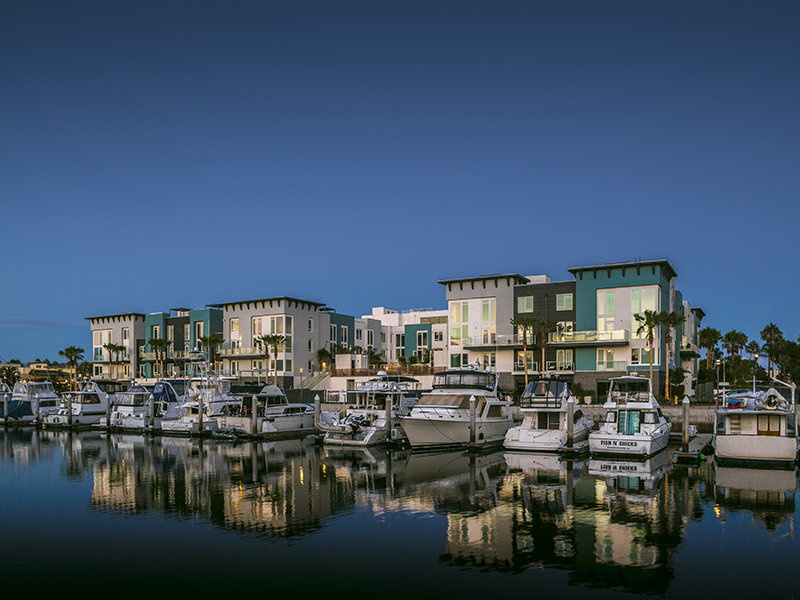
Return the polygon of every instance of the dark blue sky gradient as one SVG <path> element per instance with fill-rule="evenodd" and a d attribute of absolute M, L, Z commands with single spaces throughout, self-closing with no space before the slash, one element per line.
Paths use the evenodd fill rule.
<path fill-rule="evenodd" d="M 705 325 L 754 335 L 773 321 L 793 340 L 799 335 L 797 245 L 800 119 L 800 4 L 793 2 L 632 1 L 466 2 L 143 2 L 6 0 L 0 7 L 0 187 L 4 227 L 0 242 L 6 277 L 0 304 L 0 360 L 55 357 L 67 345 L 91 346 L 87 315 L 149 311 L 284 294 L 326 303 L 356 317 L 381 304 L 401 309 L 445 306 L 441 279 L 500 272 L 547 273 L 555 280 L 570 280 L 569 266 L 667 257 L 678 271 L 678 286 L 689 301 L 707 311 Z"/>

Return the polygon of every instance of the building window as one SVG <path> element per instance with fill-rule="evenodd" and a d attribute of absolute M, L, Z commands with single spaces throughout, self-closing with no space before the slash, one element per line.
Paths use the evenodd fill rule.
<path fill-rule="evenodd" d="M 557 349 L 556 356 L 556 371 L 574 371 L 573 356 L 573 349 Z"/>
<path fill-rule="evenodd" d="M 308 350 L 309 352 L 313 352 L 313 340 L 308 340 Z"/>
<path fill-rule="evenodd" d="M 286 359 L 285 364 L 285 371 L 290 372 L 294 371 L 293 370 L 293 363 L 292 359 Z"/>
<path fill-rule="evenodd" d="M 528 348 L 526 357 L 524 357 L 524 352 L 521 350 L 514 350 L 514 371 L 520 372 L 525 370 L 525 358 L 527 358 L 527 368 L 529 371 L 534 370 L 538 370 L 538 364 L 533 361 L 533 352 Z"/>
<path fill-rule="evenodd" d="M 155 339 L 161 338 L 160 337 L 160 326 L 158 325 L 155 325 L 151 326 L 151 337 Z"/>
<path fill-rule="evenodd" d="M 638 333 L 637 332 L 641 324 L 636 320 L 635 315 L 639 314 L 643 315 L 646 310 L 657 312 L 658 310 L 657 285 L 645 288 L 639 288 L 631 289 L 631 330 L 632 336 L 641 339 L 646 336 L 646 332 Z"/>
<path fill-rule="evenodd" d="M 556 331 L 560 333 L 572 333 L 574 330 L 574 321 L 557 321 Z"/>
<path fill-rule="evenodd" d="M 369 347 L 373 347 L 374 345 L 374 331 L 372 330 L 367 330 L 367 346 Z"/>
<path fill-rule="evenodd" d="M 450 329 L 450 341 L 451 345 L 460 345 L 468 343 L 469 306 L 467 301 L 461 302 L 452 302 L 450 309 L 450 320 L 451 324 Z"/>
<path fill-rule="evenodd" d="M 597 290 L 597 331 L 612 331 L 614 328 L 615 314 L 615 292 L 612 290 Z"/>
<path fill-rule="evenodd" d="M 168 325 L 166 329 L 167 338 L 165 338 L 169 341 L 174 342 L 174 326 L 172 325 Z"/>
<path fill-rule="evenodd" d="M 405 348 L 405 334 L 395 334 L 396 357 L 404 356 Z"/>
<path fill-rule="evenodd" d="M 485 353 L 483 356 L 483 368 L 488 369 L 494 370 L 496 366 L 496 355 L 495 351 L 490 353 Z"/>
<path fill-rule="evenodd" d="M 195 324 L 195 344 L 198 345 L 198 340 L 204 336 L 204 321 L 197 321 Z"/>
<path fill-rule="evenodd" d="M 443 342 L 443 332 L 441 331 L 438 331 L 434 332 L 434 342 Z"/>
<path fill-rule="evenodd" d="M 533 296 L 527 296 L 523 297 L 519 297 L 518 302 L 517 313 L 529 313 L 533 312 Z"/>
<path fill-rule="evenodd" d="M 308 331 L 311 332 L 313 331 L 313 319 L 309 318 L 308 321 Z"/>
<path fill-rule="evenodd" d="M 355 332 L 356 336 L 356 341 L 362 341 L 363 339 L 363 330 L 357 328 Z"/>
<path fill-rule="evenodd" d="M 126 348 L 130 348 L 130 329 L 128 328 L 122 328 L 122 343 Z"/>
<path fill-rule="evenodd" d="M 330 325 L 329 335 L 330 337 L 330 341 L 332 344 L 336 344 L 337 340 L 336 333 L 336 326 L 334 325 Z"/>
<path fill-rule="evenodd" d="M 564 294 L 557 294 L 556 299 L 556 310 L 559 311 L 573 310 L 573 293 L 566 293 Z"/>
<path fill-rule="evenodd" d="M 349 344 L 349 328 L 346 326 L 342 326 L 340 327 L 341 339 L 341 344 L 346 348 Z"/>
<path fill-rule="evenodd" d="M 185 345 L 190 343 L 190 325 L 185 323 L 184 328 L 184 341 Z"/>
<path fill-rule="evenodd" d="M 464 353 L 455 353 L 451 355 L 451 368 L 457 368 L 468 365 L 468 354 Z"/>

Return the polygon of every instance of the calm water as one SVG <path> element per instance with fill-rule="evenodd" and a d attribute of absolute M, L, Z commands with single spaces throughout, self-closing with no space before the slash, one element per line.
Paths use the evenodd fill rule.
<path fill-rule="evenodd" d="M 717 468 L 711 460 L 696 469 L 669 465 L 670 451 L 645 464 L 604 461 L 559 462 L 557 457 L 503 452 L 470 458 L 458 452 L 430 454 L 321 448 L 304 439 L 254 444 L 119 435 L 11 430 L 0 435 L 0 516 L 2 524 L 0 571 L 5 593 L 80 593 L 82 597 L 163 597 L 167 595 L 348 598 L 469 598 L 484 594 L 591 598 L 651 596 L 722 598 L 800 598 L 800 579 L 795 575 L 800 549 L 794 537 L 796 472 Z"/>

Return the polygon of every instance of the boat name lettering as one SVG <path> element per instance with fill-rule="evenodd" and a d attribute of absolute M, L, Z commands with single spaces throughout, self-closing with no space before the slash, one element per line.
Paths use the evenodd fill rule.
<path fill-rule="evenodd" d="M 603 440 L 600 440 L 600 446 L 627 447 L 634 447 L 638 446 L 638 442 L 632 441 Z"/>

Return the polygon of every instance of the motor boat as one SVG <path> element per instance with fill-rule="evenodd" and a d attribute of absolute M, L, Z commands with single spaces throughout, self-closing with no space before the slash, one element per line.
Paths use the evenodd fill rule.
<path fill-rule="evenodd" d="M 99 425 L 114 430 L 143 432 L 161 430 L 162 421 L 177 419 L 180 415 L 179 407 L 183 404 L 184 397 L 178 394 L 174 386 L 169 381 L 160 381 L 151 386 L 133 384 L 128 390 L 115 394 L 110 419 L 106 425 L 106 419 L 101 418 Z M 153 411 L 152 418 L 150 412 L 151 404 Z"/>
<path fill-rule="evenodd" d="M 498 373 L 469 368 L 444 371 L 433 375 L 432 391 L 423 394 L 408 416 L 400 419 L 412 449 L 424 449 L 471 444 L 485 446 L 503 443 L 507 432 L 514 424 L 511 414 L 511 402 L 505 399 L 498 387 Z"/>
<path fill-rule="evenodd" d="M 230 394 L 230 381 L 216 378 L 207 378 L 193 383 L 186 394 L 186 400 L 178 408 L 176 418 L 170 419 L 163 419 L 161 423 L 161 430 L 164 435 L 201 435 L 210 434 L 219 427 L 218 417 L 225 414 L 241 405 L 241 400 Z M 202 431 L 200 417 L 202 413 Z"/>
<path fill-rule="evenodd" d="M 651 379 L 632 375 L 611 378 L 607 399 L 603 406 L 605 417 L 597 430 L 589 433 L 589 448 L 592 456 L 634 456 L 645 458 L 653 455 L 665 449 L 668 443 L 671 430 L 671 422 L 661 413 L 661 408 L 652 392 Z"/>
<path fill-rule="evenodd" d="M 42 381 L 40 382 L 19 382 L 15 383 L 8 405 L 8 423 L 23 423 L 32 424 L 37 420 L 42 420 L 48 415 L 58 411 L 60 406 L 60 400 L 51 381 Z"/>
<path fill-rule="evenodd" d="M 716 410 L 713 443 L 717 463 L 724 466 L 758 466 L 789 467 L 795 464 L 798 450 L 798 435 L 793 390 L 790 402 L 773 387 L 763 390 L 756 390 L 754 382 L 753 390 L 745 394 L 737 394 L 730 398 L 725 397 L 722 405 Z"/>
<path fill-rule="evenodd" d="M 304 403 L 290 403 L 285 394 L 277 385 L 269 384 L 263 387 L 260 392 L 251 397 L 243 396 L 235 407 L 226 407 L 217 417 L 217 426 L 213 431 L 213 436 L 221 438 L 235 438 L 300 432 L 305 431 L 314 432 L 314 407 Z M 253 411 L 253 401 L 256 406 L 256 413 L 254 418 Z"/>
<path fill-rule="evenodd" d="M 369 446 L 385 443 L 406 444 L 408 439 L 400 420 L 410 414 L 419 399 L 409 394 L 409 384 L 381 373 L 378 378 L 363 382 L 353 391 L 348 393 L 350 406 L 339 419 L 335 413 L 327 413 L 321 416 L 318 428 L 325 433 L 322 441 L 326 444 L 358 446 Z"/>
<path fill-rule="evenodd" d="M 503 443 L 504 447 L 510 450 L 559 451 L 569 447 L 578 450 L 588 448 L 588 437 L 594 422 L 583 414 L 571 393 L 567 382 L 557 378 L 545 378 L 528 384 L 520 399 L 520 411 L 523 415 L 522 424 L 508 430 Z M 570 411 L 572 415 L 572 439 L 570 444 L 568 427 Z"/>
<path fill-rule="evenodd" d="M 62 395 L 61 406 L 57 412 L 49 414 L 43 418 L 42 423 L 45 428 L 88 427 L 99 424 L 101 419 L 106 416 L 109 403 L 112 396 L 95 381 L 91 380 L 85 380 L 78 383 L 78 390 L 66 392 Z"/>

